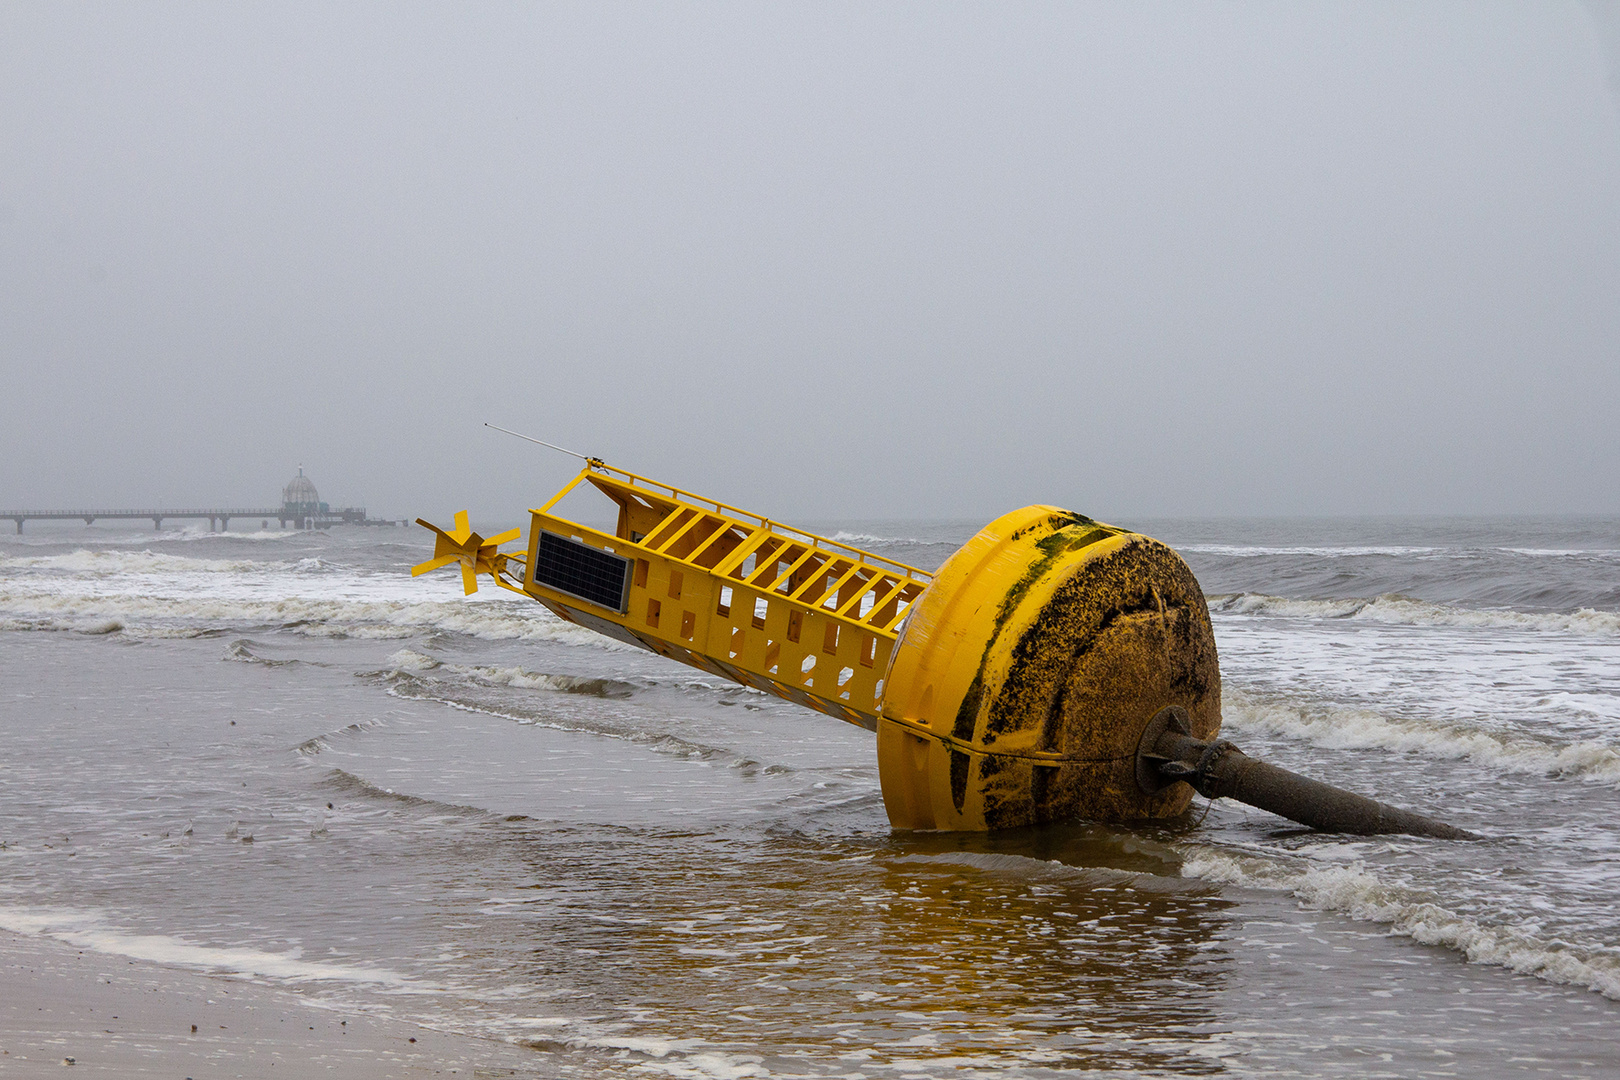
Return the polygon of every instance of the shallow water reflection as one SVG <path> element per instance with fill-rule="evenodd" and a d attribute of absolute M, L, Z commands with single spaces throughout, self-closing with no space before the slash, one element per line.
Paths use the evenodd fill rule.
<path fill-rule="evenodd" d="M 712 834 L 533 835 L 522 847 L 535 877 L 513 901 L 489 910 L 482 937 L 504 938 L 496 950 L 528 946 L 517 978 L 551 992 L 570 1019 L 526 1040 L 538 1048 L 583 1043 L 653 1052 L 668 1032 L 779 1073 L 876 1072 L 1097 1068 L 1203 1074 L 1220 1068 L 1222 1029 L 1208 1007 L 1229 959 L 1215 936 L 1230 905 L 1211 888 L 1164 876 L 1168 854 L 1124 834 L 1071 828 L 1000 837 L 994 846 L 1098 854 L 1092 865 L 1051 862 L 1015 852 L 976 850 L 962 837 L 883 838 L 866 844 L 824 843 L 808 836 L 736 837 L 717 842 Z"/>

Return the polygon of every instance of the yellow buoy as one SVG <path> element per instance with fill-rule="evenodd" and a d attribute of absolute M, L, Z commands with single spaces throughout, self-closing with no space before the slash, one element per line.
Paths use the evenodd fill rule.
<path fill-rule="evenodd" d="M 1219 674 L 1207 609 L 1195 579 L 1183 562 L 1162 543 L 1042 505 L 1010 513 L 987 526 L 934 574 L 594 461 L 532 516 L 527 553 L 501 554 L 471 531 L 464 513 L 417 573 L 457 561 L 470 585 L 476 572 L 537 600 L 564 619 L 877 732 L 881 781 L 890 822 L 900 828 L 982 830 L 1071 817 L 1117 820 L 1178 814 L 1192 796 L 1185 784 L 1150 793 L 1133 779 L 1137 745 L 1149 720 L 1166 705 L 1181 705 L 1193 719 L 1193 734 L 1208 739 L 1219 729 Z M 554 506 L 585 482 L 618 505 L 617 526 L 611 534 L 555 515 Z"/>
<path fill-rule="evenodd" d="M 1183 783 L 1148 791 L 1137 779 L 1136 761 L 1143 733 L 1154 716 L 1170 705 L 1186 710 L 1194 736 L 1210 740 L 1220 728 L 1220 680 L 1214 640 L 1205 600 L 1193 574 L 1173 551 L 1157 541 L 1049 506 L 1033 506 L 1004 515 L 981 531 L 946 562 L 909 616 L 891 661 L 878 732 L 879 765 L 885 805 L 894 826 L 918 829 L 988 829 L 1077 817 L 1109 821 L 1170 816 L 1184 812 L 1193 790 Z"/>
<path fill-rule="evenodd" d="M 586 467 L 543 506 L 533 510 L 526 553 L 497 551 L 516 531 L 484 540 L 461 512 L 451 533 L 436 529 L 435 556 L 412 573 L 458 563 L 468 593 L 486 573 L 502 587 L 531 597 L 563 619 L 876 732 L 882 793 L 890 822 L 899 829 L 988 830 L 1076 818 L 1112 822 L 1171 817 L 1185 811 L 1193 793 L 1237 798 L 1318 828 L 1363 833 L 1398 832 L 1460 839 L 1470 833 L 1257 762 L 1216 737 L 1220 728 L 1220 673 L 1207 605 L 1193 573 L 1169 546 L 1049 505 L 1027 507 L 992 521 L 933 573 L 587 458 Z M 559 516 L 557 503 L 586 482 L 617 505 L 616 525 L 610 533 Z"/>

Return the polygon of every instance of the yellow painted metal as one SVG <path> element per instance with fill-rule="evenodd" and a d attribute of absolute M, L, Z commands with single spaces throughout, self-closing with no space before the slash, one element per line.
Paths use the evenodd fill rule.
<path fill-rule="evenodd" d="M 1049 506 L 1024 507 L 988 525 L 933 574 L 587 458 L 587 467 L 532 515 L 526 554 L 496 552 L 516 531 L 483 541 L 458 513 L 455 531 L 438 533 L 434 557 L 412 573 L 459 561 L 465 581 L 487 572 L 503 587 L 529 595 L 563 619 L 877 732 L 881 783 L 890 821 L 900 829 L 984 830 L 1061 819 L 1125 820 L 1168 816 L 1184 812 L 1193 791 L 1185 784 L 1139 786 L 1135 773 L 1138 745 L 1149 720 L 1168 704 L 1186 709 L 1194 736 L 1212 740 L 1220 728 L 1220 677 L 1208 611 L 1197 581 L 1177 555 L 1158 541 Z M 624 559 L 625 582 L 597 595 L 624 598 L 611 608 L 535 579 L 545 533 Z M 559 503 L 584 483 L 596 488 L 619 508 L 612 533 L 556 514 Z"/>
<path fill-rule="evenodd" d="M 436 534 L 434 557 L 412 568 L 412 575 L 417 576 L 454 562 L 460 562 L 465 594 L 470 595 L 477 590 L 477 573 L 488 573 L 500 581 L 498 572 L 504 565 L 505 556 L 498 555 L 497 550 L 500 545 L 518 537 L 521 530 L 513 529 L 486 540 L 471 530 L 468 511 L 460 511 L 455 516 L 455 529 L 447 532 L 418 517 L 417 523 L 431 530 Z"/>
<path fill-rule="evenodd" d="M 609 636 L 875 731 L 883 677 L 903 617 L 932 579 L 928 572 L 593 460 L 543 507 L 532 511 L 527 555 L 503 555 L 497 582 L 526 593 L 560 617 Z M 607 608 L 534 580 L 542 533 L 551 533 L 631 561 L 633 567 L 624 611 Z M 611 534 L 556 515 L 553 509 L 582 483 L 590 484 L 618 505 L 617 526 Z M 423 565 L 423 569 L 465 557 L 465 539 L 458 548 Z"/>
<path fill-rule="evenodd" d="M 1220 680 L 1209 614 L 1195 577 L 1175 553 L 1157 541 L 1052 507 L 1032 506 L 1003 516 L 985 528 L 947 561 L 914 609 L 892 657 L 877 736 L 884 803 L 893 826 L 912 829 L 981 830 L 1063 819 L 1124 820 L 1170 816 L 1184 812 L 1193 791 L 1183 783 L 1148 792 L 1135 779 L 1137 748 L 1149 720 L 1167 704 L 1187 708 L 1195 736 L 1212 739 L 1220 727 Z"/>

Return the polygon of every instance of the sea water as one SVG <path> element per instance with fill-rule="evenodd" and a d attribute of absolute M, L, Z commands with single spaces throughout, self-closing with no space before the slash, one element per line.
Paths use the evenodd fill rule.
<path fill-rule="evenodd" d="M 0 542 L 0 928 L 70 947 L 286 987 L 316 1006 L 364 1011 L 530 1047 L 539 1076 L 926 1077 L 1217 1074 L 1284 1076 L 1620 1075 L 1620 520 L 1126 521 L 1174 545 L 1197 573 L 1211 606 L 1224 679 L 1224 734 L 1253 756 L 1483 833 L 1481 843 L 1316 835 L 1256 809 L 1199 799 L 1184 820 L 1136 828 L 1082 822 L 989 835 L 891 833 L 882 810 L 871 734 L 558 621 L 537 605 L 490 588 L 464 599 L 457 574 L 408 577 L 432 546 L 422 530 L 223 533 L 39 525 Z M 822 523 L 878 553 L 930 568 L 942 561 L 979 523 Z"/>

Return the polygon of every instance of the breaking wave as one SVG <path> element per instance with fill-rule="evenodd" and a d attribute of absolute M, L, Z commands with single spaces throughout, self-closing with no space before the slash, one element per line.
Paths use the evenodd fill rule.
<path fill-rule="evenodd" d="M 1361 865 L 1289 865 L 1261 857 L 1237 855 L 1195 845 L 1185 851 L 1182 875 L 1206 881 L 1290 893 L 1309 909 L 1339 912 L 1357 920 L 1388 925 L 1395 932 L 1426 945 L 1440 945 L 1462 954 L 1469 962 L 1491 964 L 1558 983 L 1586 988 L 1620 1001 L 1620 959 L 1610 951 L 1559 940 L 1543 940 L 1530 924 L 1490 925 L 1454 911 L 1417 892 L 1389 884 Z"/>
<path fill-rule="evenodd" d="M 1533 558 L 1582 558 L 1604 560 L 1620 560 L 1620 549 L 1600 548 L 1557 548 L 1404 546 L 1400 545 L 1294 546 L 1270 546 L 1215 544 L 1188 544 L 1176 546 L 1179 551 L 1236 558 L 1254 558 L 1299 556 L 1317 559 L 1384 557 L 1461 560 L 1472 561 L 1498 555 L 1512 555 Z"/>
<path fill-rule="evenodd" d="M 463 668 L 465 673 L 484 683 L 527 689 L 537 689 L 605 698 L 620 699 L 630 697 L 636 688 L 633 684 L 615 679 L 537 673 L 514 667 L 501 668 L 481 666 Z"/>
<path fill-rule="evenodd" d="M 73 632 L 94 636 L 120 632 L 126 628 L 119 619 L 102 619 L 89 621 L 77 624 L 72 627 Z"/>
<path fill-rule="evenodd" d="M 65 572 L 80 575 L 101 576 L 167 573 L 199 573 L 222 574 L 259 573 L 293 568 L 302 569 L 306 563 L 319 563 L 319 559 L 305 559 L 294 563 L 239 559 L 203 559 L 172 555 L 150 551 L 97 551 L 82 549 L 70 553 L 38 556 L 0 556 L 0 571 L 23 570 Z"/>
<path fill-rule="evenodd" d="M 1585 607 L 1570 613 L 1549 612 L 1531 613 L 1498 609 L 1472 609 L 1424 601 L 1389 593 L 1378 597 L 1323 600 L 1306 600 L 1252 593 L 1213 595 L 1208 598 L 1212 614 L 1254 615 L 1292 618 L 1349 619 L 1393 625 L 1504 629 L 1601 634 L 1620 634 L 1620 612 L 1600 611 Z"/>
<path fill-rule="evenodd" d="M 629 698 L 637 688 L 633 683 L 602 677 L 584 677 L 533 672 L 519 667 L 500 667 L 446 663 L 411 649 L 401 649 L 388 657 L 387 662 L 396 670 L 404 672 L 422 672 L 438 670 L 464 676 L 485 685 L 508 686 L 520 689 L 535 689 L 614 699 Z"/>
<path fill-rule="evenodd" d="M 191 636 L 232 627 L 272 626 L 307 636 L 386 639 L 408 638 L 434 629 L 487 640 L 548 641 L 618 651 L 636 648 L 557 618 L 537 604 L 502 600 L 480 602 L 316 599 L 300 597 L 260 600 L 242 598 L 156 597 L 127 594 L 78 596 L 31 590 L 0 589 L 0 608 L 10 617 L 0 622 L 0 628 L 18 630 L 70 630 L 105 633 L 121 630 L 143 636 Z"/>
<path fill-rule="evenodd" d="M 1325 704 L 1302 704 L 1263 697 L 1229 686 L 1223 690 L 1222 707 L 1225 726 L 1230 733 L 1252 732 L 1297 738 L 1326 749 L 1378 749 L 1421 752 L 1436 757 L 1466 760 L 1505 772 L 1590 781 L 1620 786 L 1620 748 L 1597 739 L 1570 743 L 1533 739 L 1523 734 L 1489 730 L 1465 724 L 1393 717 L 1371 709 Z"/>
<path fill-rule="evenodd" d="M 120 618 L 91 618 L 85 619 L 35 618 L 30 619 L 0 618 L 0 631 L 77 633 L 92 636 L 120 634 L 135 640 L 182 639 L 216 636 L 224 631 L 201 627 L 169 626 L 128 626 Z"/>
<path fill-rule="evenodd" d="M 296 659 L 275 659 L 263 657 L 252 651 L 256 647 L 263 647 L 248 639 L 240 639 L 228 644 L 222 659 L 229 661 L 264 665 L 270 667 L 281 667 L 297 665 L 301 662 Z"/>
<path fill-rule="evenodd" d="M 1238 558 L 1255 558 L 1273 556 L 1304 556 L 1319 558 L 1386 556 L 1405 557 L 1444 554 L 1473 554 L 1455 549 L 1425 546 L 1266 546 L 1204 544 L 1179 545 L 1176 550 Z"/>
<path fill-rule="evenodd" d="M 330 732 L 307 739 L 294 748 L 295 752 L 305 757 L 313 757 L 332 748 L 334 739 L 351 738 L 372 729 L 383 727 L 385 722 L 376 718 L 351 723 L 339 731 Z"/>
<path fill-rule="evenodd" d="M 387 662 L 395 670 L 415 672 L 433 670 L 441 666 L 441 661 L 429 655 L 407 648 L 398 650 L 387 658 Z"/>
<path fill-rule="evenodd" d="M 831 535 L 830 539 L 846 544 L 858 545 L 876 545 L 880 546 L 895 545 L 926 546 L 949 543 L 954 547 L 954 542 L 944 541 L 930 541 L 916 538 L 902 537 L 890 537 L 840 530 Z"/>

